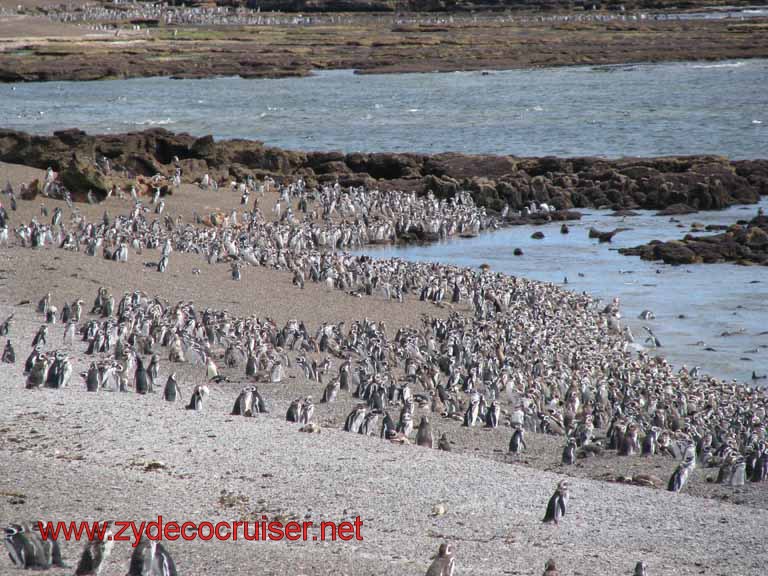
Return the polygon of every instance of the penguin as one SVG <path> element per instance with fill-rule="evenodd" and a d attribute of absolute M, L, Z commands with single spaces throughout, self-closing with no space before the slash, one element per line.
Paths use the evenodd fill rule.
<path fill-rule="evenodd" d="M 159 374 L 159 357 L 156 353 L 151 356 L 149 367 L 147 368 L 147 372 L 149 387 L 149 392 L 152 393 L 154 392 L 154 386 L 158 378 Z"/>
<path fill-rule="evenodd" d="M 308 424 L 311 420 L 314 413 L 314 405 L 311 396 L 307 396 L 304 401 L 301 410 L 299 418 L 299 424 Z"/>
<path fill-rule="evenodd" d="M 454 572 L 455 562 L 453 547 L 450 543 L 442 543 L 439 548 L 438 553 L 426 572 L 426 576 L 452 576 Z"/>
<path fill-rule="evenodd" d="M 6 527 L 4 531 L 4 542 L 9 554 L 12 563 L 19 568 L 28 569 L 47 569 L 53 566 L 66 567 L 62 559 L 59 543 L 53 539 L 44 540 L 32 525 L 12 524 Z"/>
<path fill-rule="evenodd" d="M 35 349 L 38 345 L 42 346 L 47 344 L 48 325 L 41 325 L 34 337 L 31 347 Z"/>
<path fill-rule="evenodd" d="M 652 456 L 656 454 L 658 450 L 658 446 L 657 444 L 659 429 L 656 427 L 652 427 L 646 435 L 643 440 L 642 447 L 642 456 Z"/>
<path fill-rule="evenodd" d="M 367 436 L 375 436 L 376 432 L 376 428 L 378 420 L 378 411 L 368 411 L 365 416 L 359 430 L 359 434 Z"/>
<path fill-rule="evenodd" d="M 90 365 L 88 370 L 85 375 L 86 390 L 89 392 L 97 392 L 99 389 L 99 375 L 98 370 L 96 364 L 92 362 Z"/>
<path fill-rule="evenodd" d="M 103 535 L 102 539 L 89 541 L 85 546 L 82 553 L 75 572 L 75 576 L 98 576 L 102 570 L 114 544 L 113 539 L 112 531 L 108 528 Z"/>
<path fill-rule="evenodd" d="M 489 428 L 497 428 L 499 420 L 500 412 L 500 407 L 497 401 L 494 400 L 491 404 L 487 411 L 486 416 L 486 426 Z"/>
<path fill-rule="evenodd" d="M 209 393 L 208 387 L 204 385 L 197 385 L 193 390 L 191 398 L 189 403 L 186 407 L 187 410 L 201 410 L 205 399 Z"/>
<path fill-rule="evenodd" d="M 544 571 L 542 576 L 560 576 L 560 572 L 556 565 L 555 561 L 552 559 L 546 560 Z"/>
<path fill-rule="evenodd" d="M 218 368 L 213 360 L 210 356 L 206 356 L 206 376 L 208 380 L 216 380 L 219 375 Z"/>
<path fill-rule="evenodd" d="M 37 388 L 43 385 L 46 381 L 49 365 L 49 359 L 42 353 L 37 359 L 33 367 L 28 376 L 26 383 L 26 389 Z"/>
<path fill-rule="evenodd" d="M 294 399 L 291 403 L 287 411 L 286 416 L 286 421 L 294 423 L 298 423 L 302 409 L 302 399 Z"/>
<path fill-rule="evenodd" d="M 147 372 L 144 366 L 142 358 L 137 354 L 136 360 L 137 364 L 134 375 L 134 383 L 136 392 L 140 394 L 147 394 L 149 391 L 149 380 Z"/>
<path fill-rule="evenodd" d="M 687 482 L 690 475 L 694 467 L 694 461 L 687 459 L 677 467 L 671 476 L 668 482 L 667 490 L 677 493 L 681 491 Z"/>
<path fill-rule="evenodd" d="M 527 450 L 527 446 L 524 440 L 524 430 L 522 426 L 518 424 L 514 424 L 514 430 L 512 436 L 510 440 L 509 448 L 509 452 L 516 456 L 520 456 L 520 455 L 524 449 Z"/>
<path fill-rule="evenodd" d="M 569 497 L 569 484 L 567 480 L 563 480 L 558 483 L 556 490 L 549 500 L 543 522 L 547 523 L 552 522 L 557 525 L 560 519 L 566 514 L 566 510 Z"/>
<path fill-rule="evenodd" d="M 10 333 L 10 329 L 14 314 L 10 314 L 0 325 L 0 336 L 5 336 L 7 337 Z"/>
<path fill-rule="evenodd" d="M 638 561 L 635 566 L 633 576 L 648 576 L 647 568 L 645 562 L 641 561 Z"/>
<path fill-rule="evenodd" d="M 160 542 L 152 541 L 143 536 L 131 555 L 128 576 L 177 576 L 175 564 L 170 554 L 167 550 Z"/>
<path fill-rule="evenodd" d="M 282 364 L 279 360 L 274 363 L 270 372 L 270 383 L 281 383 L 283 376 L 283 369 Z"/>
<path fill-rule="evenodd" d="M 396 426 L 389 413 L 385 411 L 381 430 L 381 438 L 386 440 L 390 440 L 396 437 L 397 433 Z"/>
<path fill-rule="evenodd" d="M 446 433 L 444 432 L 441 436 L 438 442 L 438 449 L 442 451 L 452 451 L 451 445 Z"/>
<path fill-rule="evenodd" d="M 427 416 L 422 416 L 421 421 L 418 428 L 416 440 L 417 445 L 429 448 L 433 448 L 434 440 L 431 425 Z"/>
<path fill-rule="evenodd" d="M 26 359 L 23 374 L 29 374 L 33 369 L 35 364 L 39 358 L 42 354 L 39 347 L 34 349 Z"/>
<path fill-rule="evenodd" d="M 175 402 L 177 397 L 181 395 L 181 391 L 179 387 L 178 383 L 176 379 L 176 372 L 170 374 L 166 382 L 164 389 L 164 399 L 169 402 Z"/>
<path fill-rule="evenodd" d="M 16 361 L 16 356 L 15 351 L 9 338 L 5 345 L 2 356 L 2 363 L 14 364 Z"/>
<path fill-rule="evenodd" d="M 463 426 L 468 427 L 473 427 L 478 419 L 479 413 L 479 402 L 475 401 L 472 401 L 466 411 L 464 417 Z"/>
<path fill-rule="evenodd" d="M 257 364 L 255 356 L 251 353 L 249 353 L 248 357 L 246 362 L 245 371 L 246 376 L 251 377 L 255 377 L 258 371 Z"/>
<path fill-rule="evenodd" d="M 321 403 L 328 403 L 335 402 L 340 388 L 340 379 L 335 379 L 330 382 L 325 387 L 323 395 L 321 399 Z"/>
<path fill-rule="evenodd" d="M 349 414 L 345 420 L 344 429 L 345 432 L 359 433 L 361 427 L 365 419 L 367 410 L 365 405 L 358 405 Z"/>
<path fill-rule="evenodd" d="M 249 416 L 254 416 L 254 395 L 255 387 L 251 386 L 246 386 L 241 391 L 236 400 L 231 413 L 232 415 Z"/>
<path fill-rule="evenodd" d="M 565 465 L 572 465 L 575 463 L 576 455 L 576 449 L 577 443 L 575 438 L 569 438 L 568 442 L 564 448 L 562 454 L 562 463 Z"/>

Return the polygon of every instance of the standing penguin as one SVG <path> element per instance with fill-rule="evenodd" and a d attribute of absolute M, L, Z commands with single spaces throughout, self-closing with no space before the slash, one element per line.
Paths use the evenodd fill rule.
<path fill-rule="evenodd" d="M 301 410 L 299 418 L 299 424 L 308 424 L 311 420 L 314 413 L 314 404 L 311 396 L 307 396 L 304 401 Z"/>
<path fill-rule="evenodd" d="M 88 370 L 85 374 L 86 390 L 89 392 L 97 392 L 99 389 L 99 373 L 96 364 L 92 362 L 90 365 Z"/>
<path fill-rule="evenodd" d="M 688 459 L 678 465 L 669 480 L 667 490 L 677 493 L 681 491 L 687 482 L 690 475 L 695 465 L 694 460 Z"/>
<path fill-rule="evenodd" d="M 26 389 L 37 388 L 43 385 L 46 381 L 49 365 L 49 360 L 44 354 L 40 354 L 35 361 L 34 365 L 29 373 L 26 383 Z"/>
<path fill-rule="evenodd" d="M 128 576 L 177 576 L 175 564 L 170 554 L 160 542 L 152 541 L 143 536 L 142 538 L 132 553 L 130 561 Z"/>
<path fill-rule="evenodd" d="M 274 363 L 270 372 L 270 383 L 281 383 L 283 376 L 283 368 L 282 364 L 279 360 Z"/>
<path fill-rule="evenodd" d="M 416 440 L 417 445 L 429 448 L 433 448 L 434 440 L 431 425 L 427 416 L 422 416 L 421 421 L 418 428 Z"/>
<path fill-rule="evenodd" d="M 551 522 L 558 524 L 560 519 L 566 514 L 566 510 L 569 497 L 569 484 L 567 480 L 562 480 L 559 483 L 553 495 L 549 500 L 543 522 Z"/>
<path fill-rule="evenodd" d="M 12 562 L 15 566 L 25 569 L 47 569 L 53 566 L 66 567 L 63 562 L 59 545 L 57 541 L 50 539 L 44 540 L 32 525 L 12 524 L 6 527 L 4 531 L 4 542 Z"/>
<path fill-rule="evenodd" d="M 509 450 L 514 456 L 519 457 L 524 449 L 527 450 L 527 446 L 524 440 L 524 430 L 521 425 L 516 423 L 514 426 L 513 434 L 510 440 Z"/>
<path fill-rule="evenodd" d="M 568 442 L 564 448 L 562 454 L 562 463 L 565 465 L 572 465 L 575 463 L 576 455 L 576 449 L 577 443 L 575 438 L 569 438 Z"/>
<path fill-rule="evenodd" d="M 633 576 L 648 576 L 647 568 L 645 562 L 641 561 L 638 561 L 635 567 Z"/>
<path fill-rule="evenodd" d="M 439 548 L 437 555 L 426 572 L 426 576 L 452 576 L 454 572 L 455 562 L 453 547 L 450 543 L 442 543 Z"/>
<path fill-rule="evenodd" d="M 444 432 L 441 436 L 438 442 L 438 449 L 442 451 L 452 451 L 451 445 L 446 433 Z"/>
<path fill-rule="evenodd" d="M 209 390 L 207 386 L 203 385 L 197 385 L 194 389 L 189 403 L 186 407 L 187 410 L 201 410 L 203 407 L 203 403 L 205 399 L 209 394 Z"/>
<path fill-rule="evenodd" d="M 156 353 L 151 356 L 149 367 L 148 366 L 147 371 L 149 386 L 149 392 L 154 392 L 154 386 L 159 376 L 159 357 Z"/>
<path fill-rule="evenodd" d="M 2 356 L 2 363 L 14 364 L 16 361 L 16 356 L 15 351 L 9 338 L 5 345 Z"/>
<path fill-rule="evenodd" d="M 294 399 L 291 403 L 287 411 L 286 416 L 286 421 L 296 423 L 300 422 L 299 421 L 302 410 L 302 399 Z"/>
<path fill-rule="evenodd" d="M 135 391 L 140 394 L 146 394 L 149 390 L 149 381 L 147 372 L 144 366 L 142 358 L 137 353 L 136 362 L 137 363 L 134 375 Z"/>
<path fill-rule="evenodd" d="M 171 402 L 175 402 L 177 397 L 181 395 L 181 392 L 178 383 L 176 379 L 176 372 L 170 374 L 166 382 L 164 389 L 164 400 Z"/>
<path fill-rule="evenodd" d="M 32 344 L 32 348 L 36 348 L 39 345 L 47 345 L 48 326 L 44 324 L 40 326 L 34 337 Z"/>
<path fill-rule="evenodd" d="M 487 411 L 486 416 L 486 426 L 490 428 L 497 428 L 498 426 L 500 414 L 500 407 L 497 401 L 494 400 L 491 404 Z"/>
<path fill-rule="evenodd" d="M 103 535 L 103 539 L 94 539 L 87 543 L 84 548 L 76 569 L 75 576 L 98 576 L 103 568 L 114 543 L 111 529 L 107 529 Z"/>

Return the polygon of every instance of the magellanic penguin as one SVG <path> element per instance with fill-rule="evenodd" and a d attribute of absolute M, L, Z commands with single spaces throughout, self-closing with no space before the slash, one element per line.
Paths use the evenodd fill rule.
<path fill-rule="evenodd" d="M 160 542 L 152 541 L 143 536 L 139 543 L 134 550 L 131 556 L 129 568 L 128 576 L 177 576 L 175 564 L 170 554 Z"/>
<path fill-rule="evenodd" d="M 438 445 L 438 449 L 442 451 L 450 451 L 452 450 L 450 442 L 447 435 L 444 431 L 439 440 Z"/>
<path fill-rule="evenodd" d="M 676 493 L 681 491 L 687 482 L 689 477 L 695 466 L 695 460 L 687 459 L 679 465 L 677 467 L 671 476 L 668 483 L 668 490 Z"/>
<path fill-rule="evenodd" d="M 562 480 L 559 483 L 553 495 L 549 500 L 543 522 L 551 522 L 558 524 L 560 519 L 566 514 L 566 510 L 569 497 L 569 484 L 567 480 Z"/>
<path fill-rule="evenodd" d="M 40 354 L 37 358 L 28 376 L 26 383 L 26 388 L 28 389 L 41 387 L 46 382 L 49 365 L 49 361 L 45 354 Z"/>
<path fill-rule="evenodd" d="M 254 393 L 255 387 L 251 386 L 246 386 L 241 391 L 236 400 L 231 414 L 249 417 L 250 416 L 254 416 L 253 409 L 254 411 Z"/>
<path fill-rule="evenodd" d="M 562 463 L 565 465 L 574 465 L 576 458 L 576 450 L 577 442 L 575 438 L 572 437 L 568 439 L 568 442 L 564 448 L 562 454 Z"/>
<path fill-rule="evenodd" d="M 181 396 L 181 391 L 179 387 L 178 383 L 176 379 L 176 372 L 170 374 L 166 382 L 164 389 L 164 400 L 171 402 L 176 402 L 177 396 Z"/>
<path fill-rule="evenodd" d="M 15 351 L 9 338 L 5 345 L 2 356 L 2 363 L 14 364 L 16 361 L 16 356 Z"/>
<path fill-rule="evenodd" d="M 510 440 L 509 448 L 509 452 L 515 456 L 515 457 L 519 457 L 524 449 L 527 450 L 527 446 L 524 439 L 524 430 L 522 426 L 516 423 L 514 426 L 513 434 Z"/>
<path fill-rule="evenodd" d="M 455 562 L 453 547 L 450 543 L 442 543 L 439 548 L 438 553 L 429 567 L 426 573 L 426 576 L 452 576 L 454 572 Z"/>
<path fill-rule="evenodd" d="M 75 576 L 98 576 L 102 570 L 114 544 L 111 530 L 107 529 L 101 539 L 96 539 L 92 540 L 85 545 L 75 572 Z"/>
<path fill-rule="evenodd" d="M 95 363 L 91 363 L 88 370 L 85 375 L 86 390 L 90 392 L 97 392 L 100 386 L 98 369 Z"/>
<path fill-rule="evenodd" d="M 149 386 L 149 378 L 141 358 L 137 353 L 136 362 L 137 364 L 134 375 L 135 391 L 140 394 L 146 394 L 150 391 Z"/>
<path fill-rule="evenodd" d="M 209 390 L 207 386 L 203 385 L 197 385 L 194 389 L 189 403 L 186 407 L 187 410 L 202 410 L 205 398 L 209 395 Z"/>
<path fill-rule="evenodd" d="M 44 540 L 33 525 L 11 524 L 5 528 L 4 542 L 12 562 L 15 566 L 25 569 L 47 569 L 53 566 L 66 567 L 63 562 L 58 542 L 52 539 Z"/>
<path fill-rule="evenodd" d="M 303 405 L 303 401 L 300 399 L 294 399 L 291 403 L 286 413 L 286 421 L 298 424 Z"/>
<path fill-rule="evenodd" d="M 308 424 L 312 419 L 314 412 L 315 407 L 311 396 L 307 396 L 304 400 L 300 413 L 299 418 L 299 424 Z"/>
<path fill-rule="evenodd" d="M 560 576 L 560 572 L 556 565 L 555 561 L 552 559 L 546 560 L 544 571 L 542 576 Z"/>
<path fill-rule="evenodd" d="M 417 432 L 416 443 L 420 446 L 429 448 L 433 448 L 434 440 L 431 425 L 427 416 L 422 416 Z"/>
<path fill-rule="evenodd" d="M 641 561 L 638 561 L 635 567 L 633 576 L 648 576 L 647 568 L 645 562 Z"/>

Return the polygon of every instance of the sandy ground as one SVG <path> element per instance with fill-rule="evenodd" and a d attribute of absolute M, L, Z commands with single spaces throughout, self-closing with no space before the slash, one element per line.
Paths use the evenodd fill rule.
<path fill-rule="evenodd" d="M 0 365 L 0 458 L 5 474 L 0 475 L 0 517 L 4 522 L 30 520 L 154 520 L 159 513 L 167 520 L 280 519 L 337 520 L 363 518 L 363 542 L 168 542 L 181 574 L 225 574 L 258 571 L 267 574 L 423 574 L 441 541 L 450 540 L 457 548 L 457 574 L 540 574 L 547 557 L 557 560 L 563 575 L 628 576 L 637 560 L 645 559 L 653 576 L 699 574 L 742 576 L 763 574 L 768 557 L 768 500 L 765 483 L 733 490 L 706 483 L 713 470 L 698 470 L 684 494 L 598 481 L 600 477 L 649 473 L 666 480 L 676 463 L 666 458 L 620 458 L 611 454 L 564 469 L 559 463 L 562 438 L 529 434 L 523 462 L 514 462 L 506 455 L 510 429 L 464 429 L 455 421 L 432 417 L 436 435 L 445 430 L 454 444 L 452 453 L 393 444 L 340 431 L 343 419 L 355 402 L 344 392 L 335 405 L 317 405 L 314 420 L 322 426 L 321 434 L 304 434 L 283 419 L 291 399 L 311 393 L 318 402 L 323 388 L 306 380 L 295 364 L 282 384 L 259 384 L 272 412 L 254 419 L 229 416 L 243 378 L 242 368 L 226 372 L 234 382 L 215 385 L 205 409 L 200 414 L 182 410 L 193 386 L 203 380 L 202 368 L 161 362 L 160 381 L 176 370 L 183 400 L 171 405 L 156 394 L 87 393 L 76 374 L 68 390 L 24 390 L 23 362 L 42 318 L 33 310 L 38 299 L 50 291 L 57 306 L 81 296 L 88 310 L 99 286 L 106 286 L 118 297 L 125 291 L 136 289 L 174 301 L 193 300 L 199 309 L 211 306 L 240 315 L 270 316 L 280 324 L 290 318 L 302 319 L 312 331 L 323 321 L 385 319 L 391 335 L 398 327 L 416 323 L 420 314 L 445 312 L 420 302 L 392 303 L 377 297 L 358 299 L 309 284 L 303 291 L 291 286 L 289 274 L 246 267 L 241 283 L 230 281 L 227 266 L 208 266 L 199 256 L 173 254 L 165 275 L 144 268 L 143 261 L 158 259 L 155 253 L 131 254 L 126 264 L 61 251 L 0 247 L 0 320 L 15 313 L 11 335 L 18 357 L 16 365 Z M 216 198 L 189 188 L 167 200 L 170 214 L 236 206 L 236 195 L 223 192 Z M 564 521 L 558 528 L 540 523 L 548 498 L 565 472 L 572 478 L 572 501 Z M 129 543 L 117 543 L 105 575 L 125 574 L 131 550 Z M 0 164 L 0 186 L 41 176 L 36 170 Z M 106 206 L 77 206 L 93 218 L 107 209 L 113 216 L 126 209 L 128 201 L 110 199 Z M 13 225 L 39 214 L 40 201 L 19 202 L 19 211 L 11 214 Z M 70 352 L 77 373 L 91 361 L 78 341 Z M 61 347 L 62 325 L 52 325 L 49 349 Z M 65 560 L 74 565 L 81 545 L 64 543 Z M 0 574 L 15 573 L 6 557 L 0 559 Z M 146 462 L 162 461 L 161 470 L 145 471 Z M 436 504 L 445 506 L 445 515 L 432 516 Z"/>

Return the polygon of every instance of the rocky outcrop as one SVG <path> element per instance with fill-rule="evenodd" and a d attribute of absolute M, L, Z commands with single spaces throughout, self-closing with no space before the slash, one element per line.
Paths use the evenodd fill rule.
<path fill-rule="evenodd" d="M 661 210 L 681 204 L 695 210 L 721 209 L 736 203 L 753 203 L 768 192 L 768 159 L 732 161 L 720 156 L 697 156 L 607 160 L 600 158 L 529 158 L 487 155 L 387 153 L 299 152 L 270 147 L 259 141 L 241 140 L 216 140 L 210 136 L 197 138 L 188 134 L 175 134 L 162 129 L 153 130 L 117 135 L 88 135 L 79 130 L 60 131 L 51 136 L 36 136 L 9 130 L 0 130 L 0 160 L 63 171 L 77 158 L 78 172 L 90 174 L 89 184 L 73 184 L 101 191 L 94 174 L 85 169 L 104 157 L 108 158 L 113 174 L 152 176 L 158 173 L 171 174 L 176 163 L 181 167 L 186 181 L 198 180 L 205 172 L 218 179 L 270 176 L 279 180 L 303 178 L 311 184 L 339 181 L 343 185 L 368 186 L 419 192 L 431 191 L 441 198 L 451 197 L 460 189 L 470 190 L 477 203 L 498 212 L 508 205 L 513 212 L 533 203 L 546 203 L 558 211 L 590 207 L 607 207 L 618 211 L 639 208 Z"/>
<path fill-rule="evenodd" d="M 686 235 L 682 240 L 666 242 L 653 241 L 648 244 L 632 248 L 620 249 L 621 254 L 639 256 L 645 260 L 661 260 L 669 264 L 682 264 L 728 262 L 736 262 L 742 264 L 759 264 L 768 265 L 768 217 L 759 215 L 749 222 L 743 222 L 730 226 L 724 233 L 710 236 L 700 236 Z"/>

